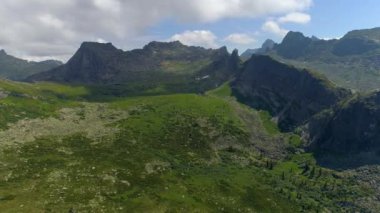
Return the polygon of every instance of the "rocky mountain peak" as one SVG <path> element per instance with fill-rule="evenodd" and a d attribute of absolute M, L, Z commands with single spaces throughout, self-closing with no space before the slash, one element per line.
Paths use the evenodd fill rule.
<path fill-rule="evenodd" d="M 7 54 L 4 49 L 1 49 L 0 51 L 0 55 L 7 55 Z"/>
<path fill-rule="evenodd" d="M 266 39 L 268 40 L 264 40 L 266 41 L 263 43 L 261 48 L 263 49 L 261 50 L 270 50 L 274 48 L 272 47 L 274 47 L 276 43 L 272 40 L 270 39 Z"/>
<path fill-rule="evenodd" d="M 109 51 L 107 52 L 116 51 L 120 51 L 111 43 L 107 43 L 89 42 L 83 42 L 80 47 L 78 51 L 78 52 L 85 51 L 97 52 L 100 51 Z"/>
<path fill-rule="evenodd" d="M 294 32 L 290 31 L 285 37 L 282 42 L 282 43 L 277 46 L 277 50 L 279 54 L 285 58 L 289 58 L 290 59 L 299 57 L 305 54 L 306 51 L 309 45 L 311 44 L 312 40 L 311 38 L 305 37 L 302 33 L 298 32 Z"/>

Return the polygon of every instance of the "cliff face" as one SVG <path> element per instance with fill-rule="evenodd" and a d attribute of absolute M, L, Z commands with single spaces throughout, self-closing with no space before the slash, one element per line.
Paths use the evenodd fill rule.
<path fill-rule="evenodd" d="M 312 120 L 308 125 L 311 143 L 310 148 L 315 151 L 325 151 L 344 154 L 356 154 L 362 152 L 380 152 L 380 92 L 369 95 L 356 97 L 334 109 L 324 115 L 318 116 Z"/>
<path fill-rule="evenodd" d="M 279 125 L 282 130 L 289 131 L 293 130 L 297 127 L 305 123 L 314 115 L 321 111 L 329 108 L 333 106 L 343 99 L 350 95 L 349 91 L 336 88 L 324 78 L 318 77 L 306 70 L 297 69 L 291 66 L 278 62 L 267 56 L 253 56 L 250 60 L 245 63 L 243 68 L 233 85 L 234 92 L 241 101 L 255 108 L 270 111 L 278 120 Z"/>

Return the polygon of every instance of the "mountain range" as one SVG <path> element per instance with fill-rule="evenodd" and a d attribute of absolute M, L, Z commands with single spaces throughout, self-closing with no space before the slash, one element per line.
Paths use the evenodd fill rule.
<path fill-rule="evenodd" d="M 84 42 L 66 64 L 57 63 L 48 70 L 40 68 L 36 71 L 23 71 L 23 82 L 0 80 L 0 178 L 0 211 L 31 212 L 126 212 L 380 212 L 380 166 L 380 93 L 375 86 L 377 79 L 370 75 L 364 67 L 378 71 L 376 58 L 379 50 L 379 28 L 350 32 L 341 39 L 325 40 L 314 37 L 309 38 L 298 32 L 289 32 L 279 45 L 268 39 L 261 48 L 248 51 L 239 57 L 237 50 L 229 53 L 226 47 L 211 49 L 183 45 L 179 42 L 151 42 L 141 49 L 124 51 L 108 43 Z M 14 68 L 20 60 L 3 53 Z"/>
<path fill-rule="evenodd" d="M 240 61 L 236 50 L 230 55 L 225 47 L 218 49 L 207 49 L 200 47 L 194 47 L 186 46 L 178 42 L 151 42 L 143 48 L 130 51 L 123 51 L 114 47 L 111 43 L 105 44 L 86 42 L 85 41 L 71 59 L 67 63 L 52 70 L 36 74 L 27 78 L 28 81 L 52 81 L 66 83 L 79 83 L 91 85 L 101 85 L 111 87 L 116 86 L 124 88 L 123 93 L 129 93 L 128 88 L 134 90 L 137 86 L 140 90 L 145 90 L 164 92 L 203 92 L 217 87 L 226 81 L 232 78 L 238 68 Z"/>
<path fill-rule="evenodd" d="M 299 32 L 289 32 L 285 37 L 282 42 L 273 46 L 273 48 L 261 53 L 270 55 L 278 60 L 294 65 L 300 68 L 306 68 L 322 74 L 338 85 L 347 88 L 357 91 L 367 92 L 379 89 L 380 81 L 380 65 L 379 61 L 380 53 L 380 28 L 372 28 L 374 29 L 356 30 L 349 32 L 340 39 L 333 39 L 329 40 L 319 39 L 315 37 L 307 37 Z"/>
<path fill-rule="evenodd" d="M 312 62 L 328 55 L 346 60 L 352 57 L 361 57 L 365 54 L 373 55 L 377 53 L 378 44 L 376 40 L 379 30 L 375 29 L 352 31 L 339 40 L 322 40 L 315 37 L 309 38 L 298 32 L 289 32 L 281 44 L 276 44 L 271 40 L 267 40 L 260 49 L 256 50 L 256 54 L 242 63 L 239 58 L 236 50 L 230 55 L 225 47 L 218 49 L 208 49 L 183 45 L 179 42 L 152 42 L 140 49 L 125 51 L 118 49 L 109 43 L 84 42 L 70 60 L 66 63 L 50 70 L 32 75 L 26 79 L 30 82 L 47 81 L 77 85 L 86 85 L 96 97 L 149 95 L 181 93 L 202 93 L 216 88 L 227 82 L 231 82 L 232 93 L 239 101 L 256 109 L 268 111 L 283 132 L 301 131 L 310 149 L 315 151 L 335 152 L 339 151 L 361 153 L 368 149 L 372 150 L 376 148 L 378 124 L 373 119 L 379 114 L 376 110 L 376 101 L 368 98 L 354 98 L 362 95 L 331 81 L 330 74 L 325 77 L 320 72 L 286 64 L 282 62 L 307 60 Z M 350 108 L 355 108 L 356 117 L 350 117 L 352 126 L 345 128 L 349 123 L 344 123 L 344 115 Z M 364 146 L 357 144 L 363 142 L 363 133 L 368 135 Z M 344 129 L 356 128 L 356 132 L 345 133 Z M 355 121 L 363 117 L 367 119 Z M 372 115 L 371 119 L 365 116 Z"/>

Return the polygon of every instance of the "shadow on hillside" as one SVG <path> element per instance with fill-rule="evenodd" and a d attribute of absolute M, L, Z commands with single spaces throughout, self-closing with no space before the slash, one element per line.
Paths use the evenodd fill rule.
<path fill-rule="evenodd" d="M 375 152 L 364 152 L 352 154 L 353 153 L 342 153 L 338 154 L 334 153 L 321 152 L 319 153 L 315 153 L 314 155 L 318 165 L 329 168 L 337 170 L 356 169 L 356 168 L 368 165 L 380 165 L 380 157 L 379 153 Z"/>

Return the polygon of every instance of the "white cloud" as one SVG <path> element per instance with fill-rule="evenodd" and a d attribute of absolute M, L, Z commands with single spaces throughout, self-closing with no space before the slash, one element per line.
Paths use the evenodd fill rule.
<path fill-rule="evenodd" d="M 276 35 L 280 37 L 284 37 L 288 32 L 288 30 L 281 28 L 277 22 L 269 20 L 270 21 L 267 21 L 263 24 L 262 29 L 263 31 L 271 33 Z"/>
<path fill-rule="evenodd" d="M 280 16 L 291 13 L 304 11 L 312 5 L 312 0 L 180 0 L 162 0 L 158 1 L 146 0 L 31 0 L 1 0 L 0 15 L 0 26 L 4 26 L 0 31 L 0 45 L 12 54 L 33 57 L 42 57 L 51 56 L 62 59 L 67 59 L 78 47 L 82 41 L 100 38 L 111 41 L 117 46 L 127 49 L 142 45 L 143 40 L 138 44 L 134 41 L 138 38 L 152 36 L 146 34 L 148 28 L 167 18 L 179 22 L 201 23 L 214 22 L 229 18 L 252 18 L 272 16 Z M 206 42 L 210 47 L 216 43 Z"/>
<path fill-rule="evenodd" d="M 217 20 L 225 18 L 246 17 L 260 17 L 270 15 L 283 14 L 296 11 L 302 11 L 308 8 L 313 4 L 312 0 L 187 0 L 185 9 L 188 10 L 181 17 L 191 15 L 191 19 L 197 18 L 202 21 L 208 22 Z M 173 0 L 181 3 L 181 5 L 184 1 Z"/>
<path fill-rule="evenodd" d="M 241 45 L 246 45 L 251 44 L 255 42 L 256 42 L 255 38 L 247 34 L 241 33 L 233 33 L 235 34 L 231 34 L 223 40 L 234 44 Z"/>
<path fill-rule="evenodd" d="M 194 31 L 186 31 L 180 34 L 176 34 L 174 35 L 169 39 L 172 41 L 179 41 L 184 44 L 186 45 L 195 46 L 202 46 L 208 48 L 214 48 L 218 47 L 217 43 L 216 42 L 217 38 L 211 31 L 201 30 L 198 30 Z"/>
<path fill-rule="evenodd" d="M 120 2 L 117 0 L 93 0 L 96 7 L 98 7 L 98 9 L 103 10 L 107 12 L 119 13 L 121 8 L 121 2 Z"/>
<path fill-rule="evenodd" d="M 306 24 L 310 22 L 311 20 L 311 16 L 309 14 L 298 12 L 292 12 L 294 13 L 290 13 L 284 16 L 279 18 L 278 21 L 278 22 L 283 23 L 288 23 L 288 22 L 300 24 Z"/>
<path fill-rule="evenodd" d="M 328 37 L 320 38 L 323 40 L 338 40 L 342 38 L 344 36 L 337 36 L 335 37 Z"/>
<path fill-rule="evenodd" d="M 64 22 L 61 20 L 57 18 L 50 14 L 45 14 L 38 17 L 38 18 L 41 22 L 41 23 L 51 27 L 53 27 L 61 29 L 64 27 Z"/>
<path fill-rule="evenodd" d="M 97 38 L 96 41 L 96 42 L 101 43 L 109 43 L 107 41 L 101 38 Z"/>

